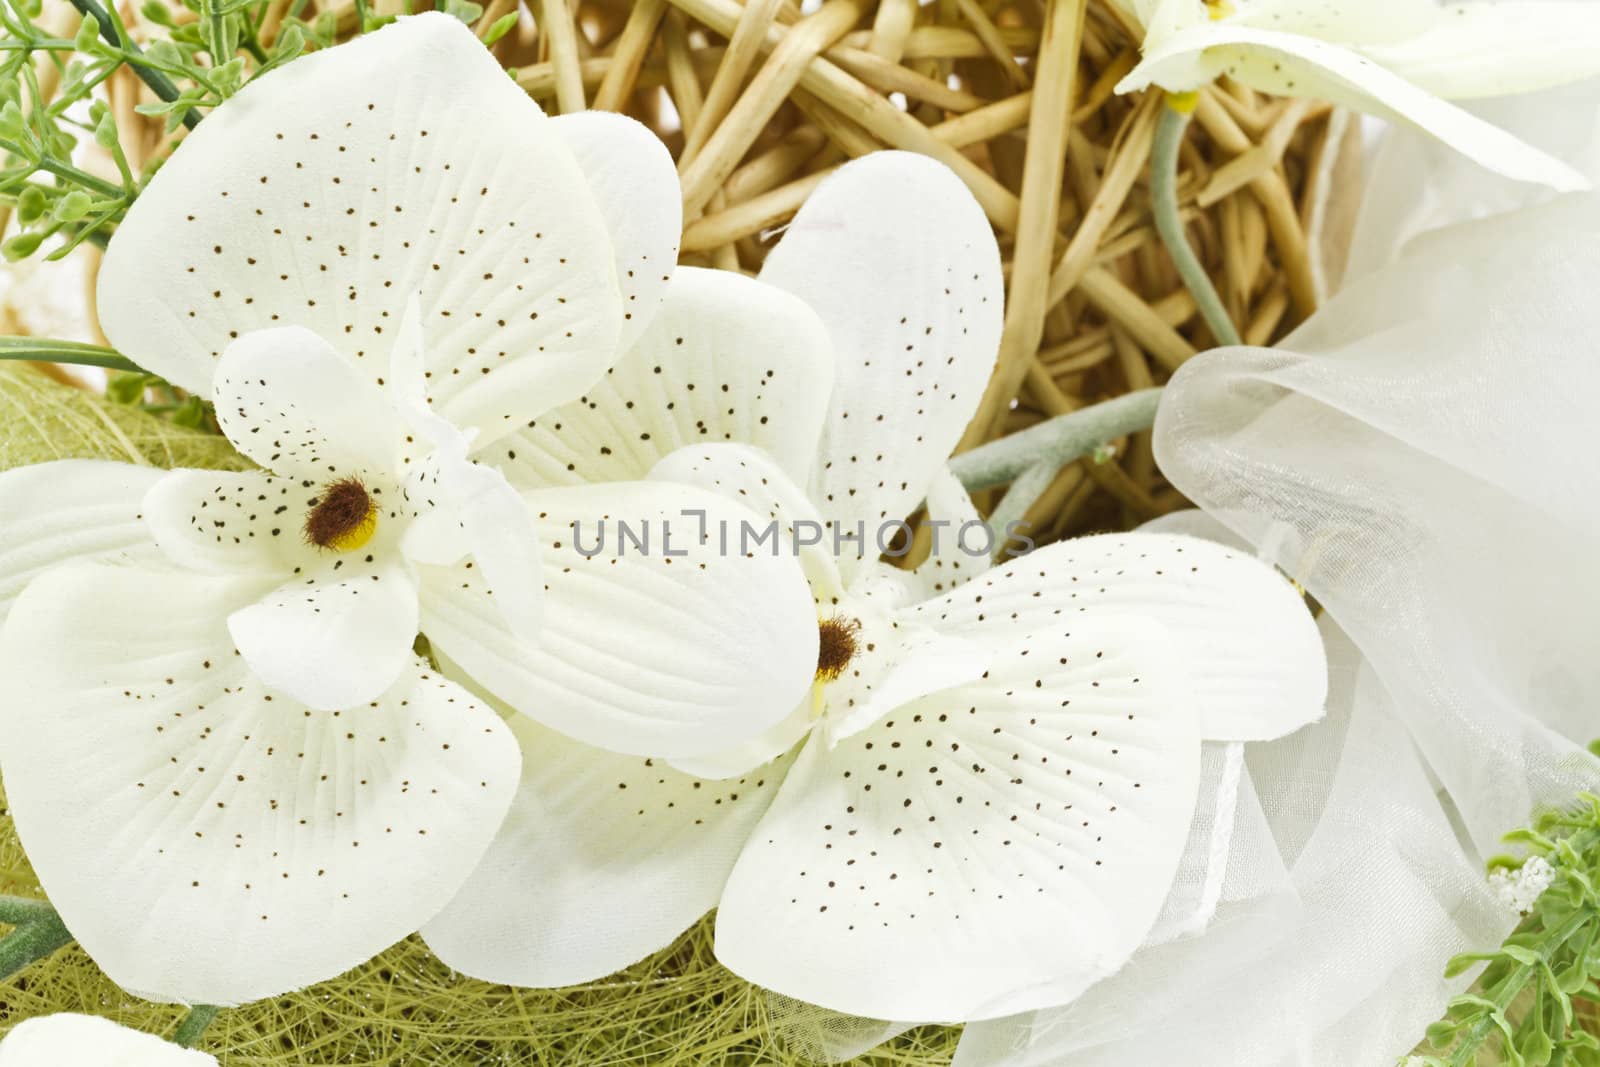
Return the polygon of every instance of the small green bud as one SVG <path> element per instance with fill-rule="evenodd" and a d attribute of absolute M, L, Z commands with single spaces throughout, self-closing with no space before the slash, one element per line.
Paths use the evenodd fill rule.
<path fill-rule="evenodd" d="M 94 137 L 97 144 L 102 148 L 108 151 L 116 149 L 119 143 L 117 127 L 113 115 L 108 111 L 96 125 L 94 131 Z"/>
<path fill-rule="evenodd" d="M 21 7 L 26 16 L 31 19 L 36 19 L 42 14 L 43 8 L 43 4 L 42 0 L 22 0 Z"/>
<path fill-rule="evenodd" d="M 291 24 L 278 35 L 276 42 L 274 57 L 277 62 L 286 62 L 295 58 L 304 50 L 305 44 L 304 32 L 298 24 Z"/>
<path fill-rule="evenodd" d="M 171 28 L 174 24 L 171 14 L 167 6 L 159 0 L 148 0 L 141 8 L 141 14 L 146 21 L 166 27 Z"/>
<path fill-rule="evenodd" d="M 0 245 L 0 253 L 7 261 L 14 262 L 24 259 L 34 254 L 38 249 L 43 239 L 44 234 L 37 232 L 28 232 L 15 235 Z"/>
<path fill-rule="evenodd" d="M 19 196 L 17 202 L 17 217 L 24 224 L 31 223 L 43 215 L 48 205 L 44 191 L 40 187 L 33 185 L 27 185 Z"/>
<path fill-rule="evenodd" d="M 444 12 L 469 25 L 482 16 L 483 12 L 482 6 L 472 0 L 441 0 L 440 7 Z"/>
<path fill-rule="evenodd" d="M 518 18 L 517 12 L 509 12 L 493 23 L 483 38 L 485 46 L 492 45 L 502 38 L 516 25 Z"/>
<path fill-rule="evenodd" d="M 64 222 L 75 222 L 87 215 L 92 204 L 90 196 L 81 190 L 73 190 L 60 198 L 56 203 L 54 211 L 56 218 Z"/>
<path fill-rule="evenodd" d="M 241 55 L 216 68 L 213 74 L 213 80 L 218 86 L 224 96 L 230 95 L 236 91 L 242 83 L 244 71 L 244 59 Z"/>
<path fill-rule="evenodd" d="M 74 41 L 74 47 L 79 52 L 91 52 L 96 49 L 99 38 L 99 25 L 96 19 L 91 15 L 84 15 Z"/>

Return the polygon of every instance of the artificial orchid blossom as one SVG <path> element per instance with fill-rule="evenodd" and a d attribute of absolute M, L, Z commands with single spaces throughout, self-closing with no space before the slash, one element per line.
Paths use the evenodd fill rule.
<path fill-rule="evenodd" d="M 102 1017 L 71 1013 L 59 1013 L 27 1019 L 17 1024 L 0 1042 L 0 1067 L 217 1067 L 217 1060 L 211 1055 L 167 1042 L 154 1035 L 129 1029 Z"/>
<path fill-rule="evenodd" d="M 1541 183 L 1563 191 L 1588 188 L 1587 180 L 1571 167 L 1447 101 L 1515 94 L 1575 82 L 1600 73 L 1600 8 L 1586 0 L 1480 0 L 1468 3 L 1442 3 L 1437 0 L 1119 0 L 1120 5 L 1143 26 L 1142 61 L 1116 86 L 1119 92 L 1138 91 L 1154 83 L 1175 94 L 1196 90 L 1224 74 L 1253 89 L 1281 96 L 1315 97 L 1372 114 L 1413 123 L 1489 169 L 1515 179 Z"/>
<path fill-rule="evenodd" d="M 810 688 L 817 641 L 804 574 L 792 559 L 726 560 L 697 545 L 688 561 L 655 558 L 570 565 L 539 550 L 562 541 L 570 517 L 702 509 L 709 515 L 749 516 L 711 493 L 656 482 L 515 491 L 496 467 L 507 435 L 597 381 L 656 313 L 676 256 L 680 194 L 666 149 L 631 119 L 594 114 L 548 121 L 464 26 L 448 16 L 424 14 L 264 75 L 205 118 L 146 188 L 111 243 L 100 278 L 100 318 L 111 341 L 142 366 L 215 403 L 221 429 L 260 470 L 225 473 L 70 460 L 0 474 L 0 766 L 20 836 L 47 893 L 82 946 L 123 988 L 157 998 L 224 1005 L 271 995 L 340 973 L 415 930 L 452 896 L 494 836 L 518 779 L 517 741 L 496 712 L 412 651 L 421 632 L 437 659 L 484 669 L 479 688 L 588 744 L 689 758 L 767 730 Z M 543 689 L 507 687 L 506 678 L 523 661 L 554 664 Z M 687 604 L 720 607 L 685 619 Z"/>
<path fill-rule="evenodd" d="M 1196 803 L 1201 738 L 1248 740 L 1280 736 L 1319 716 L 1326 678 L 1314 623 L 1290 585 L 1258 563 L 1201 541 L 1140 534 L 1058 544 L 994 569 L 952 543 L 976 514 L 942 465 L 975 410 L 994 360 L 1001 324 L 1000 262 L 992 233 L 974 200 L 948 170 L 921 157 L 885 151 L 848 164 L 812 194 L 755 280 L 681 269 L 651 330 L 597 389 L 517 437 L 509 478 L 530 483 L 635 476 L 698 484 L 740 500 L 787 530 L 809 519 L 829 532 L 804 553 L 819 640 L 814 686 L 787 719 L 755 740 L 700 759 L 628 759 L 523 726 L 523 783 L 501 834 L 458 899 L 422 931 L 430 946 L 453 967 L 490 980 L 552 986 L 596 978 L 664 946 L 712 906 L 718 906 L 717 955 L 736 972 L 773 990 L 853 1014 L 898 1019 L 974 1019 L 1065 1001 L 1121 964 L 1148 933 L 1167 895 Z M 877 562 L 876 530 L 924 501 L 946 521 L 944 553 L 910 575 Z M 715 329 L 715 309 L 732 303 L 766 310 L 740 337 Z"/>

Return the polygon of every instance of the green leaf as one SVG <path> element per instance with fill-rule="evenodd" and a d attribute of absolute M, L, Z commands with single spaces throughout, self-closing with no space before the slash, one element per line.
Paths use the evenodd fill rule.
<path fill-rule="evenodd" d="M 295 58 L 304 50 L 305 44 L 304 32 L 299 25 L 291 24 L 278 35 L 274 52 L 274 62 L 279 63 L 287 62 Z"/>
<path fill-rule="evenodd" d="M 226 470 L 242 470 L 251 467 L 223 437 L 181 427 L 88 391 L 63 385 L 25 364 L 0 365 L 0 469 L 64 458 L 100 458 L 166 467 L 184 466 Z"/>
<path fill-rule="evenodd" d="M 13 140 L 21 138 L 25 131 L 25 121 L 20 108 L 15 101 L 7 101 L 0 109 L 0 135 Z"/>
<path fill-rule="evenodd" d="M 79 29 L 74 40 L 74 46 L 78 52 L 91 53 L 96 50 L 99 40 L 100 27 L 96 19 L 91 15 L 85 15 L 82 19 Z"/>
<path fill-rule="evenodd" d="M 518 18 L 518 13 L 513 10 L 495 21 L 491 26 L 483 38 L 485 46 L 493 45 L 516 25 Z"/>

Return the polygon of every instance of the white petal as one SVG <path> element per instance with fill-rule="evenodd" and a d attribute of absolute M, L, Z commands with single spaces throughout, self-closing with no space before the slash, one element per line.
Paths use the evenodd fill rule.
<path fill-rule="evenodd" d="M 819 313 L 832 339 L 837 375 L 812 494 L 824 516 L 850 527 L 862 519 L 873 529 L 884 520 L 903 520 L 918 505 L 974 413 L 996 359 L 1002 323 L 1001 264 L 992 229 L 972 195 L 949 169 L 924 157 L 900 152 L 877 152 L 847 164 L 812 194 L 765 263 L 760 278 L 800 296 Z"/>
<path fill-rule="evenodd" d="M 989 668 L 994 657 L 990 649 L 965 638 L 896 620 L 863 619 L 857 643 L 873 651 L 860 653 L 842 678 L 824 686 L 827 709 L 826 743 L 833 744 L 855 735 L 883 719 L 885 715 L 918 698 L 976 680 Z"/>
<path fill-rule="evenodd" d="M 1231 5 L 1230 21 L 1312 37 L 1329 42 L 1365 47 L 1410 39 L 1445 20 L 1464 17 L 1466 5 L 1445 6 L 1435 0 L 1275 0 L 1239 0 Z M 1485 65 L 1493 59 L 1485 55 L 1479 62 Z M 1200 22 L 1203 18 L 1197 17 L 1190 22 Z M 1198 6 L 1189 4 L 1190 11 Z"/>
<path fill-rule="evenodd" d="M 399 417 L 382 391 L 318 335 L 297 326 L 254 331 L 229 344 L 218 364 L 213 389 L 218 424 L 235 448 L 254 462 L 277 474 L 321 483 L 344 477 L 391 476 L 399 462 L 402 433 Z"/>
<path fill-rule="evenodd" d="M 259 471 L 229 472 L 180 469 L 160 474 L 144 496 L 142 506 L 149 533 L 169 560 L 183 567 L 213 573 L 242 575 L 251 571 L 287 577 L 296 566 L 316 566 L 317 550 L 306 542 L 303 529 L 307 514 L 319 491 L 293 479 L 276 477 Z"/>
<path fill-rule="evenodd" d="M 523 640 L 535 640 L 540 626 L 543 585 L 540 548 L 532 510 L 499 471 L 468 461 L 454 473 L 451 488 L 469 551 L 482 575 L 485 589 L 493 595 L 510 632 Z"/>
<path fill-rule="evenodd" d="M 1600 73 L 1600 52 L 1594 45 L 1600 38 L 1600 8 L 1587 0 L 1519 0 L 1504 2 L 1481 2 L 1433 7 L 1433 27 L 1411 39 L 1362 49 L 1370 58 L 1424 89 L 1451 100 L 1516 94 L 1575 83 Z"/>
<path fill-rule="evenodd" d="M 608 224 L 623 303 L 623 325 L 618 347 L 625 350 L 636 341 L 656 314 L 676 264 L 682 227 L 682 196 L 675 165 L 663 141 L 644 125 L 624 115 L 602 111 L 587 111 L 553 118 L 552 129 L 562 137 L 584 171 L 591 191 Z"/>
<path fill-rule="evenodd" d="M 993 544 L 989 528 L 977 511 L 968 492 L 946 466 L 936 473 L 926 501 L 929 522 L 934 524 L 929 556 L 915 571 L 918 586 L 925 597 L 934 596 L 954 588 L 988 569 L 993 555 Z"/>
<path fill-rule="evenodd" d="M 140 364 L 208 398 L 216 361 L 231 338 L 269 326 L 304 326 L 334 346 L 374 381 L 382 381 L 405 301 L 420 290 L 430 394 L 441 415 L 495 433 L 580 392 L 615 359 L 622 312 L 607 229 L 581 170 L 560 136 L 469 30 L 448 16 L 426 13 L 297 60 L 251 83 L 205 119 L 147 185 L 113 240 L 99 277 L 99 316 L 113 345 Z"/>
<path fill-rule="evenodd" d="M 1008 640 L 1011 632 L 1028 632 L 1059 620 L 1092 628 L 1111 618 L 1141 618 L 1159 623 L 1169 635 L 1168 655 L 1192 683 L 1202 738 L 1217 741 L 1257 741 L 1278 738 L 1322 717 L 1327 686 L 1326 659 L 1313 617 L 1296 589 L 1270 566 L 1213 542 L 1174 535 L 1137 533 L 1093 536 L 1055 543 L 996 569 L 948 597 L 921 605 L 909 614 L 931 625 L 975 641 Z M 969 588 L 984 594 L 980 602 L 965 595 Z"/>
<path fill-rule="evenodd" d="M 400 561 L 382 554 L 363 555 L 359 550 L 329 560 L 228 616 L 227 629 L 245 662 L 267 685 L 280 689 L 316 709 L 329 710 L 363 704 L 387 691 L 413 659 L 412 650 L 418 630 L 418 602 L 415 578 Z"/>
<path fill-rule="evenodd" d="M 716 780 L 736 778 L 770 763 L 794 749 L 812 730 L 817 721 L 820 708 L 819 697 L 814 687 L 785 718 L 752 739 L 716 751 L 669 760 L 670 765 L 677 770 L 697 778 Z"/>
<path fill-rule="evenodd" d="M 524 720 L 514 725 L 525 754 L 522 781 L 511 811 L 487 855 L 454 901 L 422 931 L 429 946 L 447 965 L 479 979 L 533 987 L 562 986 L 604 977 L 668 945 L 713 906 L 746 838 L 772 799 L 787 767 L 786 761 L 766 767 L 746 779 L 704 783 L 644 757 L 615 755 L 581 744 Z"/>
<path fill-rule="evenodd" d="M 524 500 L 499 471 L 468 460 L 454 448 L 443 448 L 426 458 L 407 481 L 406 498 L 414 506 L 427 508 L 406 528 L 400 548 L 409 560 L 448 568 L 470 556 L 488 596 L 492 596 L 505 625 L 520 641 L 536 640 L 543 596 L 542 569 L 534 516 Z"/>
<path fill-rule="evenodd" d="M 417 928 L 446 903 L 487 847 L 514 792 L 519 767 L 514 740 L 498 717 L 462 689 L 417 666 L 372 704 L 334 712 L 312 711 L 255 680 L 235 654 L 221 616 L 251 591 L 237 581 L 182 573 L 77 564 L 51 571 L 24 592 L 0 636 L 0 704 L 5 720 L 0 765 L 19 835 L 45 890 L 82 946 L 118 985 L 140 996 L 225 1005 L 271 996 L 339 974 Z"/>
<path fill-rule="evenodd" d="M 0 473 L 0 623 L 4 620 L 11 603 L 33 577 L 53 566 L 79 558 L 152 556 L 151 534 L 141 519 L 145 492 L 166 473 L 157 469 L 107 461 L 65 460 L 16 468 Z"/>
<path fill-rule="evenodd" d="M 217 1067 L 217 1060 L 208 1054 L 174 1045 L 155 1035 L 125 1028 L 103 1017 L 70 1013 L 59 1013 L 25 1019 L 15 1025 L 0 1043 L 0 1067 Z"/>
<path fill-rule="evenodd" d="M 1117 619 L 1091 626 L 1041 630 L 1004 649 L 984 680 L 907 704 L 878 725 L 831 749 L 808 743 L 731 875 L 718 910 L 717 957 L 739 975 L 781 993 L 840 1011 L 891 1019 L 965 1020 L 992 1017 L 1066 1000 L 1121 965 L 1138 946 L 1160 911 L 1184 845 L 1196 797 L 1200 748 L 1180 680 L 1163 668 L 1163 633 L 1155 625 Z"/>
<path fill-rule="evenodd" d="M 1144 59 L 1117 87 L 1119 92 L 1136 91 L 1154 83 L 1172 91 L 1188 91 L 1224 73 L 1255 89 L 1280 95 L 1315 97 L 1366 112 L 1413 123 L 1485 167 L 1514 179 L 1540 183 L 1562 191 L 1588 189 L 1588 182 L 1570 166 L 1431 93 L 1354 50 L 1307 36 L 1253 27 L 1230 19 L 1199 24 L 1158 44 L 1147 40 Z"/>
<path fill-rule="evenodd" d="M 689 487 L 650 483 L 615 483 L 531 492 L 544 557 L 544 616 L 537 644 L 513 638 L 474 568 L 423 568 L 423 629 L 429 640 L 477 684 L 518 711 L 581 741 L 618 752 L 672 758 L 718 750 L 756 736 L 786 716 L 808 689 L 817 659 L 817 621 L 803 573 L 791 558 L 721 552 L 718 530 L 755 519 L 748 511 Z M 648 550 L 621 538 L 618 522 L 626 523 L 634 538 L 648 537 Z"/>
<path fill-rule="evenodd" d="M 832 363 L 826 334 L 815 313 L 789 293 L 732 272 L 684 267 L 675 272 L 662 307 L 643 336 L 614 368 L 578 401 L 544 415 L 481 456 L 503 466 L 515 484 L 531 487 L 641 478 L 659 458 L 686 444 L 733 441 L 768 449 L 802 486 L 810 473 L 832 384 Z"/>
<path fill-rule="evenodd" d="M 810 500 L 768 453 L 742 444 L 711 444 L 685 447 L 662 460 L 650 473 L 650 481 L 685 484 L 707 490 L 750 510 L 757 521 L 751 530 L 729 529 L 727 544 L 734 554 L 750 553 L 797 556 L 809 582 L 812 597 L 822 611 L 843 598 L 845 586 L 841 571 L 854 564 L 862 550 L 860 541 L 835 538 L 836 529 L 827 529 Z M 878 551 L 869 544 L 866 552 Z"/>
<path fill-rule="evenodd" d="M 1244 0 L 1236 5 L 1235 19 L 1242 24 L 1350 45 L 1417 86 L 1449 100 L 1507 95 L 1577 82 L 1600 72 L 1600 59 L 1592 46 L 1600 32 L 1600 10 L 1586 0 L 1481 0 L 1471 3 L 1440 3 L 1435 0 Z"/>

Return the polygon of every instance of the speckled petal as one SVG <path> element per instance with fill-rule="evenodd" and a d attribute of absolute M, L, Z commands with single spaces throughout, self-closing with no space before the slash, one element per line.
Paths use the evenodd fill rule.
<path fill-rule="evenodd" d="M 216 362 L 232 338 L 273 326 L 304 326 L 335 347 L 375 383 L 382 379 L 407 297 L 420 291 L 430 395 L 440 412 L 457 424 L 496 433 L 580 392 L 614 361 L 623 317 L 609 233 L 582 171 L 562 138 L 468 29 L 446 14 L 410 16 L 338 47 L 315 52 L 257 79 L 207 116 L 142 191 L 110 245 L 99 279 L 99 316 L 112 343 L 136 362 L 209 399 Z"/>
<path fill-rule="evenodd" d="M 104 557 L 147 559 L 156 555 L 150 531 L 141 520 L 144 495 L 166 473 L 153 468 L 99 460 L 65 460 L 0 471 L 0 623 L 27 583 L 50 567 L 77 559 Z"/>
<path fill-rule="evenodd" d="M 721 551 L 718 529 L 756 520 L 752 512 L 688 486 L 633 482 L 535 491 L 525 498 L 535 513 L 543 559 L 544 613 L 536 643 L 512 635 L 475 567 L 422 567 L 422 627 L 430 642 L 476 685 L 525 715 L 586 743 L 620 752 L 669 759 L 717 750 L 757 736 L 791 712 L 809 687 L 817 659 L 817 626 L 804 574 L 790 557 Z M 626 523 L 633 539 L 624 539 L 618 524 Z"/>
<path fill-rule="evenodd" d="M 419 613 L 416 580 L 409 567 L 391 554 L 356 551 L 329 558 L 227 617 L 227 629 L 244 660 L 262 680 L 312 707 L 325 711 L 362 704 L 388 691 L 412 660 Z"/>
<path fill-rule="evenodd" d="M 214 1057 L 201 1051 L 183 1048 L 152 1034 L 125 1028 L 103 1017 L 70 1013 L 58 1013 L 25 1019 L 15 1025 L 0 1042 L 0 1067 L 218 1067 Z"/>
<path fill-rule="evenodd" d="M 448 966 L 480 979 L 523 986 L 553 987 L 600 979 L 666 946 L 715 905 L 725 880 L 753 826 L 767 808 L 788 765 L 785 758 L 743 778 L 705 783 L 648 758 L 617 755 L 577 743 L 525 720 L 513 721 L 524 752 L 522 781 L 508 817 L 485 858 L 454 901 L 422 931 L 429 946 Z"/>
<path fill-rule="evenodd" d="M 528 422 L 521 430 L 479 453 L 483 459 L 502 465 L 515 485 L 530 487 L 642 478 L 657 460 L 685 445 L 732 441 L 767 449 L 802 486 L 816 460 L 818 439 L 834 376 L 827 337 L 817 315 L 791 294 L 735 273 L 680 267 L 667 287 L 664 305 L 650 327 L 624 358 L 579 400 Z"/>
<path fill-rule="evenodd" d="M 318 335 L 297 326 L 250 332 L 228 346 L 218 365 L 213 389 L 218 424 L 235 448 L 256 464 L 277 474 L 323 483 L 344 477 L 392 477 L 400 460 L 403 430 L 399 415 L 382 391 Z"/>
<path fill-rule="evenodd" d="M 78 941 L 115 982 L 135 995 L 197 1003 L 231 1004 L 268 997 L 337 975 L 416 929 L 449 900 L 491 841 L 514 792 L 519 769 L 515 741 L 497 715 L 462 689 L 413 663 L 390 690 L 361 706 L 326 712 L 312 710 L 255 679 L 233 649 L 221 617 L 253 592 L 246 582 L 191 574 L 78 563 L 51 571 L 28 587 L 0 634 L 0 765 L 17 830 L 45 890 Z"/>
<path fill-rule="evenodd" d="M 1213 542 L 1164 533 L 1105 534 L 1059 542 L 996 568 L 951 595 L 918 606 L 906 615 L 950 634 L 982 642 L 1003 641 L 1014 628 L 1046 627 L 1059 621 L 1089 627 L 1113 617 L 1155 620 L 1169 635 L 1168 657 L 1191 684 L 1201 737 L 1216 741 L 1260 741 L 1278 738 L 1322 717 L 1327 687 L 1326 659 L 1316 625 L 1302 595 L 1271 566 Z"/>
<path fill-rule="evenodd" d="M 1012 635 L 983 680 L 908 703 L 877 725 L 829 749 L 815 738 L 807 744 L 730 877 L 718 910 L 716 952 L 725 966 L 759 985 L 825 1007 L 878 1018 L 953 1021 L 983 1019 L 1064 1001 L 1120 966 L 1141 942 L 1159 913 L 1183 850 L 1196 798 L 1200 748 L 1180 679 L 1165 669 L 1164 634 L 1153 624 L 1118 619 Z M 978 582 L 952 595 L 971 599 Z"/>
<path fill-rule="evenodd" d="M 304 526 L 312 502 L 318 498 L 318 487 L 307 488 L 301 481 L 256 471 L 228 472 L 180 469 L 167 472 L 152 472 L 156 477 L 143 498 L 142 511 L 149 532 L 168 560 L 180 566 L 206 572 L 242 576 L 250 572 L 288 577 L 295 567 L 314 566 L 318 560 L 315 548 L 305 541 Z"/>
<path fill-rule="evenodd" d="M 676 266 L 682 226 L 682 199 L 675 164 L 661 137 L 634 119 L 609 111 L 586 111 L 552 118 L 551 125 L 576 157 L 609 228 L 623 310 L 623 324 L 618 346 L 624 350 L 634 344 L 655 316 Z"/>
<path fill-rule="evenodd" d="M 765 263 L 760 278 L 798 296 L 816 309 L 829 333 L 835 354 L 836 379 L 816 472 L 811 483 L 813 498 L 825 517 L 847 525 L 904 519 L 916 508 L 973 415 L 995 362 L 1002 324 L 1002 285 L 999 252 L 983 211 L 953 172 L 924 156 L 880 151 L 847 164 L 812 194 Z"/>

